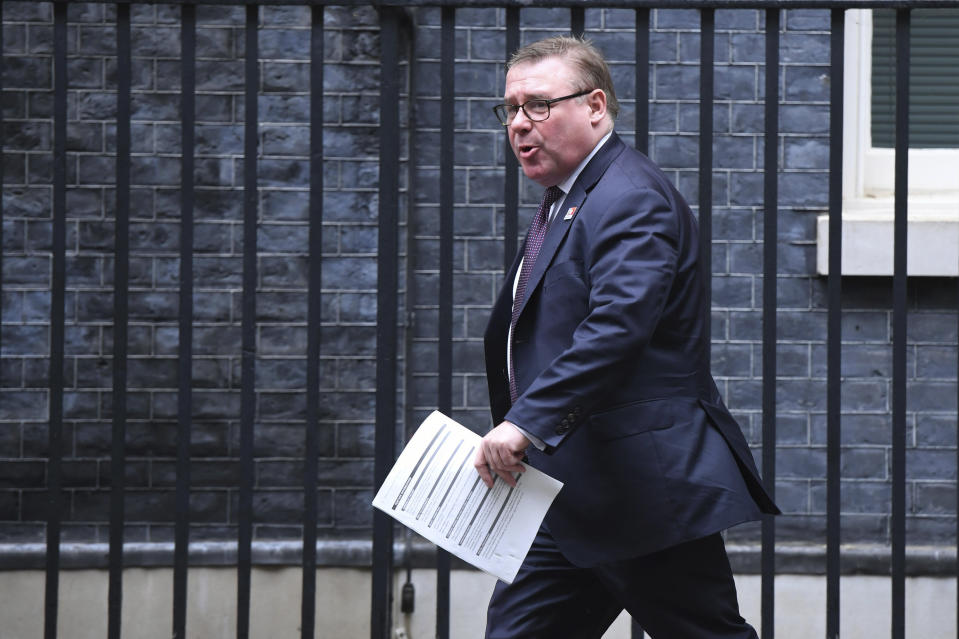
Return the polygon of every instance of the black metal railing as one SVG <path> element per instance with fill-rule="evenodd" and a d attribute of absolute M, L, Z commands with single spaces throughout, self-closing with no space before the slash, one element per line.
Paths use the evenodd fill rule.
<path fill-rule="evenodd" d="M 892 499 L 892 620 L 893 639 L 905 637 L 906 451 L 906 277 L 909 21 L 912 8 L 955 6 L 946 0 L 609 0 L 604 7 L 636 9 L 636 146 L 645 152 L 649 133 L 650 10 L 654 8 L 698 9 L 701 17 L 699 215 L 704 266 L 711 264 L 713 88 L 716 8 L 759 9 L 765 13 L 765 64 L 767 69 L 778 69 L 780 48 L 780 13 L 787 8 L 831 9 L 828 320 L 827 343 L 827 567 L 826 634 L 830 639 L 840 636 L 840 417 L 842 310 L 841 256 L 842 257 L 843 15 L 849 7 L 892 7 L 897 9 L 895 262 L 893 278 Z M 245 5 L 245 147 L 243 156 L 243 275 L 239 461 L 237 637 L 248 637 L 252 556 L 257 268 L 258 5 L 311 4 L 309 285 L 307 318 L 301 637 L 312 638 L 318 623 L 314 604 L 316 597 L 317 462 L 320 419 L 320 258 L 323 239 L 323 83 L 324 5 L 363 5 L 347 2 L 208 0 L 204 4 Z M 404 136 L 400 120 L 403 30 L 409 28 L 402 9 L 421 6 L 441 6 L 440 93 L 447 106 L 456 96 L 454 71 L 456 13 L 458 8 L 501 6 L 506 8 L 504 60 L 520 41 L 520 15 L 523 7 L 569 7 L 572 33 L 584 33 L 586 1 L 381 1 L 375 485 L 381 484 L 397 453 L 399 327 L 401 323 L 395 266 L 400 258 L 400 157 Z M 54 2 L 52 276 L 49 351 L 48 517 L 46 522 L 45 638 L 57 638 L 64 452 L 64 368 L 67 204 L 67 2 Z M 124 558 L 123 556 L 129 251 L 131 98 L 130 2 L 117 2 L 116 236 L 114 245 L 114 332 L 108 636 L 120 638 Z M 183 180 L 180 186 L 178 424 L 176 450 L 173 637 L 186 637 L 190 491 L 194 213 L 192 180 Z M 779 81 L 776 73 L 765 73 L 764 240 L 762 281 L 762 465 L 767 489 L 775 495 Z M 440 410 L 451 411 L 453 369 L 454 118 L 451 107 L 441 111 L 439 165 L 439 341 L 437 406 Z M 181 175 L 193 176 L 196 119 L 196 4 L 181 1 Z M 371 637 L 390 637 L 395 533 L 390 518 L 375 512 L 373 522 Z M 761 581 L 763 639 L 773 638 L 776 568 L 775 520 L 767 516 L 762 523 Z M 505 162 L 504 269 L 517 251 L 519 184 L 516 161 L 508 151 Z M 450 636 L 450 557 L 440 550 L 437 560 L 437 638 Z"/>

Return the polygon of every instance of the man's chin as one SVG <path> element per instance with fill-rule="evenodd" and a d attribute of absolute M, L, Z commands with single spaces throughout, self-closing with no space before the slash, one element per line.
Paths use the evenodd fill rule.
<path fill-rule="evenodd" d="M 527 178 L 540 185 L 546 187 L 551 186 L 550 178 L 547 172 L 537 165 L 528 165 L 521 162 L 521 167 Z"/>

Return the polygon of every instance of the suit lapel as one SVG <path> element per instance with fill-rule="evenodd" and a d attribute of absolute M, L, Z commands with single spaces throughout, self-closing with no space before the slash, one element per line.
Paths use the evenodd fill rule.
<path fill-rule="evenodd" d="M 544 241 L 530 275 L 520 311 L 522 313 L 532 293 L 538 286 L 555 254 L 569 230 L 572 223 L 582 206 L 589 192 L 619 154 L 624 150 L 625 145 L 615 132 L 611 137 L 590 161 L 580 174 L 567 195 L 560 210 L 556 214 L 550 223 Z"/>

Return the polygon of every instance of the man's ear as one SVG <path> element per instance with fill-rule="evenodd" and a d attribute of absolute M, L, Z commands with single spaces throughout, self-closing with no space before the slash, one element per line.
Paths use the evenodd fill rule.
<path fill-rule="evenodd" d="M 590 108 L 590 117 L 591 123 L 595 125 L 599 123 L 606 117 L 607 111 L 607 99 L 604 91 L 600 89 L 596 89 L 585 98 Z"/>

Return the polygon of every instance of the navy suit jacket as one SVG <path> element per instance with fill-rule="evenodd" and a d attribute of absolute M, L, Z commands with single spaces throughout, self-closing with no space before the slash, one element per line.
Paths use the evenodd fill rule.
<path fill-rule="evenodd" d="M 761 485 L 759 474 L 742 432 L 722 402 L 708 369 L 707 310 L 699 252 L 697 225 L 689 207 L 664 174 L 646 156 L 624 144 L 615 132 L 582 171 L 550 225 L 528 283 L 514 335 L 513 357 L 519 397 L 514 406 L 510 403 L 505 350 L 512 308 L 512 285 L 519 262 L 518 255 L 494 306 L 484 339 L 493 424 L 511 421 L 545 442 L 546 450 L 528 449 L 528 463 L 566 483 L 544 521 L 560 549 L 573 564 L 588 566 L 642 555 L 704 536 L 778 510 Z"/>

